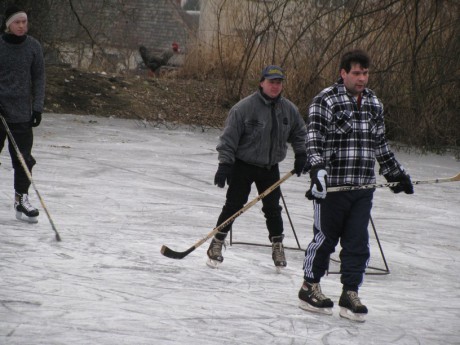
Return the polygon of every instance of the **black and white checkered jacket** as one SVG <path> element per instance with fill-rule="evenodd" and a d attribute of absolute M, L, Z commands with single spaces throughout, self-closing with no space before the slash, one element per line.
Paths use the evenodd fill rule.
<path fill-rule="evenodd" d="M 313 165 L 324 165 L 328 174 L 328 186 L 371 184 L 376 182 L 374 168 L 376 159 L 380 165 L 382 175 L 393 172 L 400 167 L 385 138 L 385 129 L 383 113 L 383 105 L 371 89 L 365 89 L 360 100 L 360 106 L 355 98 L 347 92 L 345 86 L 341 83 L 337 83 L 320 92 L 314 99 L 309 108 L 306 145 L 309 162 Z"/>

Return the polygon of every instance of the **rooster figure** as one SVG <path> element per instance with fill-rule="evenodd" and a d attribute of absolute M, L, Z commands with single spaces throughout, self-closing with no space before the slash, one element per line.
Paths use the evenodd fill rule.
<path fill-rule="evenodd" d="M 142 59 L 145 65 L 149 70 L 149 76 L 158 76 L 161 67 L 168 64 L 168 62 L 174 54 L 179 53 L 179 45 L 173 41 L 171 49 L 165 50 L 160 56 L 150 55 L 148 49 L 144 46 L 140 46 L 139 51 Z"/>

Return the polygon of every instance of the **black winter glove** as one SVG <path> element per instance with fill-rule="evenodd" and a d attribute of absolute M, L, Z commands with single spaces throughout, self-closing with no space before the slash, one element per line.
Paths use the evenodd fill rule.
<path fill-rule="evenodd" d="M 299 153 L 295 155 L 294 169 L 296 174 L 298 177 L 302 174 L 305 174 L 308 170 L 309 167 L 306 167 L 307 163 L 307 157 L 306 153 Z"/>
<path fill-rule="evenodd" d="M 37 111 L 33 111 L 32 114 L 31 126 L 34 127 L 38 127 L 40 125 L 42 118 L 42 113 Z"/>
<path fill-rule="evenodd" d="M 383 175 L 388 182 L 399 182 L 399 184 L 395 186 L 390 188 L 393 192 L 394 193 L 399 193 L 404 191 L 407 194 L 413 194 L 414 192 L 413 185 L 409 176 L 401 166 L 401 168 L 394 172 Z"/>
<path fill-rule="evenodd" d="M 218 169 L 215 175 L 214 182 L 214 184 L 221 188 L 222 188 L 226 187 L 225 186 L 226 181 L 228 185 L 230 184 L 233 172 L 233 166 L 232 164 L 224 163 L 219 163 Z"/>
<path fill-rule="evenodd" d="M 320 201 L 326 197 L 327 191 L 327 173 L 323 164 L 311 167 L 310 174 L 311 182 L 310 189 L 307 191 L 305 196 L 310 200 L 316 199 L 316 200 Z"/>

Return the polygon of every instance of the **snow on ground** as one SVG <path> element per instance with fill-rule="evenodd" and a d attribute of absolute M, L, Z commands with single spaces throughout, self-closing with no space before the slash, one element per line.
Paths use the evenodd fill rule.
<path fill-rule="evenodd" d="M 236 220 L 231 244 L 224 253 L 225 260 L 220 269 L 212 270 L 205 265 L 207 242 L 182 260 L 173 260 L 160 255 L 160 248 L 164 244 L 177 251 L 187 250 L 212 230 L 224 201 L 225 191 L 212 185 L 217 163 L 216 144 L 219 131 L 184 128 L 171 130 L 154 128 L 135 121 L 83 116 L 46 114 L 41 126 L 36 129 L 34 153 L 38 163 L 34 170 L 34 181 L 62 238 L 62 242 L 56 242 L 50 223 L 33 189 L 30 193 L 32 202 L 41 209 L 39 224 L 21 223 L 14 218 L 11 164 L 6 149 L 0 156 L 0 213 L 1 225 L 0 252 L 0 344 L 196 344 L 203 345 L 226 344 L 363 344 L 431 345 L 460 343 L 460 284 L 459 272 L 460 182 L 415 186 L 415 195 L 395 195 L 385 188 L 376 191 L 372 216 L 391 274 L 367 275 L 360 296 L 369 309 L 367 321 L 361 324 L 339 318 L 337 306 L 333 316 L 311 314 L 298 308 L 297 294 L 302 282 L 302 250 L 287 249 L 288 266 L 280 275 L 275 272 L 269 247 L 238 244 L 233 242 L 269 243 L 259 203 Z M 295 232 L 303 249 L 311 239 L 312 207 L 304 197 L 308 178 L 294 176 L 281 185 L 292 227 L 284 213 L 286 246 L 296 248 Z M 460 171 L 460 163 L 450 156 L 422 155 L 397 151 L 397 156 L 415 180 L 454 176 Z M 341 290 L 339 275 L 330 274 L 322 280 L 323 291 L 337 303 Z M 371 267 L 385 267 L 371 226 Z M 293 159 L 291 151 L 281 167 L 282 175 L 292 169 Z M 338 267 L 332 262 L 331 273 Z"/>

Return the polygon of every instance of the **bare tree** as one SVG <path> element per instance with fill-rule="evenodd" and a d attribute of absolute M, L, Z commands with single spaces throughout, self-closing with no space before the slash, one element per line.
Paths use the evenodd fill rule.
<path fill-rule="evenodd" d="M 245 1 L 207 0 L 215 5 L 216 12 L 216 39 L 220 72 L 225 81 L 226 93 L 230 99 L 237 100 L 244 95 L 245 86 L 256 78 L 262 65 L 273 63 L 279 64 L 288 70 L 287 93 L 304 113 L 312 97 L 322 88 L 338 78 L 338 60 L 345 50 L 359 47 L 368 51 L 373 59 L 371 85 L 385 102 L 390 137 L 411 144 L 426 146 L 443 145 L 460 146 L 460 132 L 458 110 L 460 36 L 459 31 L 460 4 L 453 0 L 363 0 L 359 1 L 353 0 L 277 0 Z"/>
<path fill-rule="evenodd" d="M 370 84 L 384 101 L 389 137 L 409 144 L 427 147 L 460 147 L 459 89 L 460 83 L 460 2 L 455 0 L 241 0 L 201 0 L 203 22 L 209 24 L 210 38 L 198 40 L 185 62 L 193 76 L 204 76 L 223 79 L 222 99 L 230 105 L 237 101 L 257 85 L 260 70 L 266 64 L 279 64 L 287 70 L 286 94 L 296 103 L 304 115 L 313 96 L 338 77 L 339 58 L 347 49 L 360 48 L 368 51 L 373 61 Z M 115 22 L 130 34 L 129 25 L 142 12 L 128 0 L 69 0 L 65 9 L 62 0 L 18 0 L 17 3 L 30 9 L 32 30 L 49 46 L 65 56 L 61 36 L 77 48 L 80 61 L 90 58 L 94 65 L 120 64 L 124 41 L 119 43 L 118 53 L 114 54 L 108 45 Z M 79 29 L 66 33 L 66 21 Z M 97 16 L 91 16 L 87 13 L 101 13 Z M 125 60 L 131 59 L 127 50 Z"/>

